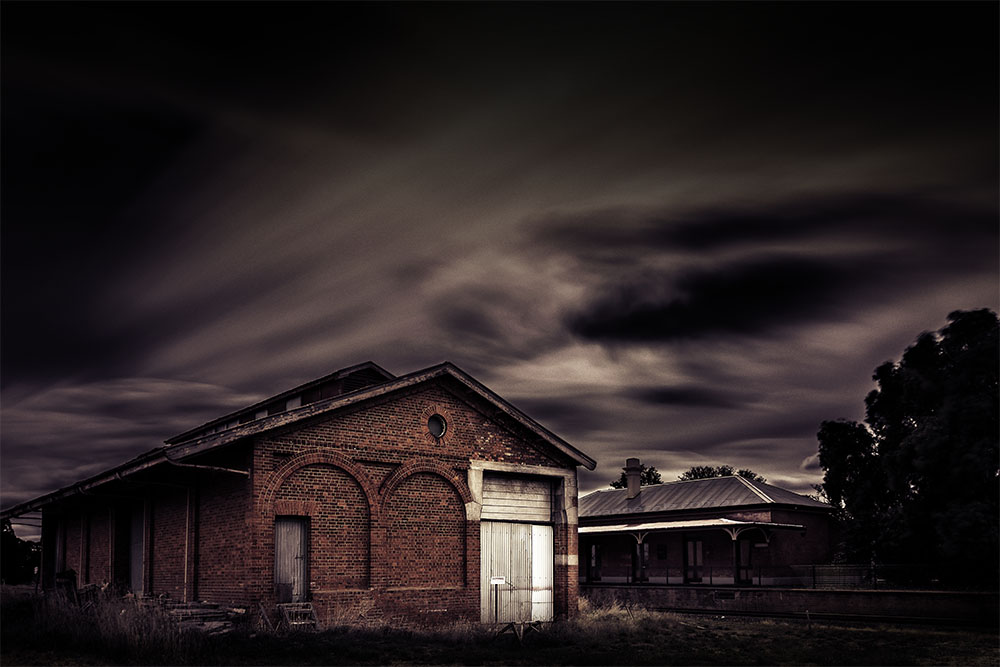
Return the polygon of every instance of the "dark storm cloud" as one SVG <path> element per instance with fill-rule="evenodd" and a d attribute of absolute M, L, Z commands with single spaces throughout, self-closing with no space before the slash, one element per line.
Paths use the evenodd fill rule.
<path fill-rule="evenodd" d="M 647 276 L 625 285 L 614 287 L 608 293 L 597 299 L 568 323 L 573 332 L 587 339 L 642 342 L 678 340 L 725 334 L 750 335 L 824 316 L 832 316 L 841 295 L 871 280 L 875 276 L 859 274 L 857 267 L 841 266 L 832 262 L 791 257 L 778 258 L 720 267 L 713 270 L 692 270 L 675 277 L 664 275 Z"/>
<path fill-rule="evenodd" d="M 915 290 L 961 273 L 997 272 L 997 208 L 919 196 L 847 193 L 773 202 L 765 206 L 674 212 L 613 210 L 560 216 L 541 226 L 540 237 L 556 240 L 583 266 L 591 269 L 597 282 L 588 304 L 565 320 L 575 334 L 594 340 L 647 342 L 678 340 L 713 335 L 756 335 L 811 321 L 836 319 L 848 308 L 863 303 L 875 303 L 900 290 Z M 648 258 L 658 253 L 683 268 L 631 269 L 637 258 Z M 700 256 L 707 262 L 682 267 Z"/>
<path fill-rule="evenodd" d="M 974 208 L 965 203 L 940 200 L 921 194 L 886 194 L 874 192 L 828 195 L 775 203 L 766 211 L 712 210 L 695 213 L 664 230 L 664 242 L 675 248 L 704 252 L 737 246 L 830 236 L 884 239 L 887 243 L 900 244 L 946 243 L 950 248 L 974 250 L 996 236 L 996 211 Z"/>
<path fill-rule="evenodd" d="M 608 414 L 600 407 L 603 399 L 602 395 L 569 395 L 565 396 L 540 398 L 525 398 L 516 400 L 516 406 L 537 421 L 547 425 L 556 432 L 567 433 L 602 429 L 607 426 Z"/>
<path fill-rule="evenodd" d="M 3 133 L 4 161 L 0 207 L 5 224 L 2 251 L 2 296 L 4 309 L 5 326 L 2 341 L 2 375 L 4 385 L 28 373 L 35 378 L 63 376 L 92 370 L 95 362 L 113 367 L 126 361 L 132 346 L 108 339 L 105 314 L 93 312 L 94 295 L 102 290 L 109 268 L 116 265 L 121 254 L 134 247 L 149 229 L 129 219 L 128 210 L 147 182 L 156 178 L 187 144 L 198 136 L 198 125 L 190 120 L 143 105 L 119 103 L 78 93 L 65 95 L 40 83 L 4 82 L 4 128 L 18 128 Z"/>
<path fill-rule="evenodd" d="M 993 259 L 982 252 L 982 245 L 998 238 L 996 202 L 963 201 L 961 194 L 891 193 L 874 191 L 866 192 L 819 193 L 807 196 L 792 196 L 756 205 L 718 205 L 690 210 L 621 208 L 556 215 L 526 221 L 535 242 L 552 243 L 586 261 L 616 265 L 627 264 L 635 253 L 655 251 L 693 251 L 705 253 L 777 242 L 788 243 L 829 239 L 873 240 L 923 253 L 965 249 L 977 263 Z M 995 174 L 989 174 L 979 186 L 985 195 L 991 189 Z"/>
<path fill-rule="evenodd" d="M 436 316 L 443 328 L 454 332 L 458 337 L 475 339 L 486 345 L 496 345 L 503 348 L 511 342 L 502 338 L 505 319 L 519 316 L 522 304 L 518 304 L 516 296 L 499 286 L 485 287 L 478 289 L 472 285 L 467 285 L 451 294 L 445 295 L 439 303 Z"/>
<path fill-rule="evenodd" d="M 54 386 L 18 400 L 4 400 L 3 427 L 5 457 L 2 473 L 5 506 L 68 484 L 123 462 L 144 451 L 160 446 L 166 438 L 258 400 L 262 396 L 236 393 L 225 388 L 202 383 L 146 378 L 131 378 Z M 44 462 L 25 456 L 26 452 L 45 452 Z M 16 443 L 17 450 L 10 449 L 10 443 Z"/>
<path fill-rule="evenodd" d="M 815 430 L 822 419 L 860 416 L 872 369 L 956 308 L 997 306 L 997 6 L 986 3 L 906 5 L 906 31 L 896 4 L 734 3 L 546 4 L 6 3 L 3 8 L 2 360 L 4 504 L 43 492 L 142 452 L 206 419 L 366 358 L 402 374 L 449 358 L 601 463 L 597 473 L 581 472 L 581 486 L 607 483 L 630 454 L 656 464 L 668 479 L 695 464 L 730 463 L 805 487 L 819 476 L 801 461 L 815 452 Z"/>
<path fill-rule="evenodd" d="M 734 393 L 703 387 L 688 385 L 680 386 L 654 387 L 630 390 L 626 395 L 637 400 L 656 405 L 682 406 L 725 409 L 734 409 L 745 403 L 747 397 L 742 397 Z"/>

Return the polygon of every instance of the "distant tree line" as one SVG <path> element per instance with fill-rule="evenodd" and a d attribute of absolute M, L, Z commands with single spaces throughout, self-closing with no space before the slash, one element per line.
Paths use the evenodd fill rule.
<path fill-rule="evenodd" d="M 749 469 L 743 469 L 735 470 L 732 466 L 726 465 L 720 465 L 716 466 L 694 466 L 677 478 L 682 481 L 687 480 L 700 479 L 736 475 L 754 481 L 763 483 L 767 480 L 762 476 Z"/>
<path fill-rule="evenodd" d="M 767 480 L 762 476 L 749 469 L 743 469 L 735 470 L 732 466 L 726 465 L 716 466 L 694 466 L 680 475 L 677 479 L 680 481 L 737 475 L 755 481 L 763 483 Z M 640 464 L 640 486 L 662 484 L 661 476 L 654 466 L 648 466 Z M 627 487 L 627 476 L 623 469 L 619 478 L 609 483 L 612 488 L 622 489 Z"/>
<path fill-rule="evenodd" d="M 825 475 L 818 491 L 836 507 L 842 524 L 843 558 L 849 561 L 933 565 L 941 577 L 968 584 L 996 585 L 1000 560 L 998 541 L 1000 485 L 1000 396 L 997 389 L 1000 364 L 1000 328 L 995 312 L 984 310 L 951 312 L 948 325 L 936 333 L 923 332 L 904 352 L 899 362 L 886 362 L 875 369 L 873 378 L 878 387 L 867 395 L 865 423 L 841 420 L 822 422 L 818 433 L 819 461 Z"/>
<path fill-rule="evenodd" d="M 654 466 L 647 466 L 644 464 L 640 464 L 640 486 L 662 484 L 661 476 Z M 619 479 L 610 482 L 610 487 L 620 489 L 627 488 L 627 475 L 623 469 Z"/>

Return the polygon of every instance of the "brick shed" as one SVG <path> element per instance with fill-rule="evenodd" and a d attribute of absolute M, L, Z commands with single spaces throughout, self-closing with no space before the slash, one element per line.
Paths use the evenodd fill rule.
<path fill-rule="evenodd" d="M 80 584 L 108 582 L 122 591 L 237 606 L 312 601 L 321 621 L 381 618 L 403 622 L 549 620 L 574 613 L 578 591 L 576 465 L 593 469 L 596 463 L 449 362 L 397 378 L 370 361 L 320 378 L 171 438 L 166 444 L 101 474 L 4 511 L 4 518 L 42 510 L 43 586 L 52 587 L 56 572 L 73 569 Z"/>

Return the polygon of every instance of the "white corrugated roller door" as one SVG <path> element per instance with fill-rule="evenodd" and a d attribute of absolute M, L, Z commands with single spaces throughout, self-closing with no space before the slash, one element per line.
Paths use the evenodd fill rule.
<path fill-rule="evenodd" d="M 554 553 L 553 528 L 550 524 L 552 507 L 551 484 L 548 480 L 486 474 L 483 481 L 483 505 L 481 529 L 481 621 L 486 622 L 512 622 L 551 621 L 554 617 Z M 499 577 L 503 578 L 503 584 L 491 583 Z"/>
<path fill-rule="evenodd" d="M 532 568 L 531 621 L 551 621 L 554 617 L 554 580 L 553 527 L 549 525 L 532 525 Z"/>

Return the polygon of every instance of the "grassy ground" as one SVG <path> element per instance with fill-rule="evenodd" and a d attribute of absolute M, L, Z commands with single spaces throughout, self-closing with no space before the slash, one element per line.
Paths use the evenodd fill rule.
<path fill-rule="evenodd" d="M 162 618 L 125 602 L 109 601 L 85 614 L 63 605 L 4 595 L 0 609 L 0 662 L 4 665 L 185 664 L 270 665 L 436 664 L 483 665 L 772 665 L 1000 665 L 997 633 L 960 630 L 888 626 L 869 627 L 701 616 L 695 617 L 620 608 L 585 609 L 576 620 L 552 624 L 539 633 L 527 632 L 522 645 L 512 634 L 497 636 L 479 624 L 415 631 L 382 627 L 352 628 L 341 627 L 314 634 L 269 634 L 245 628 L 223 637 L 179 632 Z"/>

